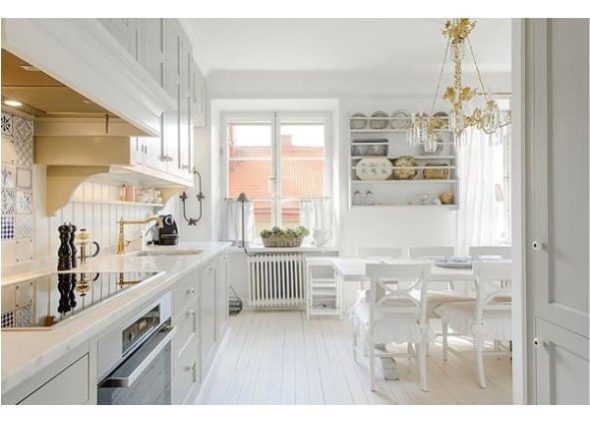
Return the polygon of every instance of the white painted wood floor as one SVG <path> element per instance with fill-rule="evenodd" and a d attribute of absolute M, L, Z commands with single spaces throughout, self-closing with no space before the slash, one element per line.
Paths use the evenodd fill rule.
<path fill-rule="evenodd" d="M 485 357 L 487 389 L 481 389 L 477 383 L 474 363 L 457 357 L 450 353 L 447 362 L 443 362 L 440 342 L 431 345 L 428 367 L 429 392 L 419 390 L 416 362 L 405 358 L 396 359 L 401 373 L 400 381 L 378 380 L 378 392 L 373 393 L 368 390 L 368 370 L 361 358 L 357 364 L 353 363 L 351 350 L 352 330 L 348 320 L 329 317 L 317 317 L 307 320 L 302 312 L 294 311 L 275 312 L 243 312 L 230 319 L 230 329 L 197 400 L 197 404 L 511 404 L 511 361 L 506 357 Z M 471 345 L 463 340 L 449 338 L 455 349 L 471 350 Z"/>

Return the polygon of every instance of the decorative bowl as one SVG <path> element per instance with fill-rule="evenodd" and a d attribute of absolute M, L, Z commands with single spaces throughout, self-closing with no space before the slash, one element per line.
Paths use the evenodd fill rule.
<path fill-rule="evenodd" d="M 360 180 L 387 180 L 393 173 L 393 166 L 390 160 L 384 157 L 368 157 L 360 160 L 356 164 L 355 173 Z"/>
<path fill-rule="evenodd" d="M 411 113 L 409 111 L 402 109 L 394 111 L 391 115 L 392 119 L 390 122 L 390 128 L 398 130 L 407 129 L 411 127 L 412 123 Z"/>
<path fill-rule="evenodd" d="M 399 180 L 410 180 L 414 178 L 417 174 L 418 170 L 413 167 L 417 167 L 417 161 L 411 156 L 402 156 L 395 159 L 393 162 L 394 167 L 393 174 L 394 179 Z"/>
<path fill-rule="evenodd" d="M 439 195 L 439 198 L 442 204 L 447 205 L 449 205 L 453 204 L 454 196 L 453 192 L 447 191 L 448 192 L 444 192 Z"/>

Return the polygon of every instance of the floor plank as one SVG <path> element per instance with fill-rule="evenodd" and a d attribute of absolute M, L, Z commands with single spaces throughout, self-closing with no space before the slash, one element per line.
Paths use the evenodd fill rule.
<path fill-rule="evenodd" d="M 468 360 L 449 354 L 448 361 L 443 361 L 440 341 L 432 343 L 427 361 L 429 392 L 422 392 L 419 387 L 419 375 L 416 360 L 404 358 L 395 359 L 401 375 L 398 381 L 386 381 L 379 376 L 376 392 L 370 392 L 368 385 L 368 369 L 362 357 L 355 363 L 352 356 L 352 326 L 348 320 L 331 317 L 313 317 L 308 320 L 301 311 L 271 311 L 267 312 L 243 312 L 231 318 L 228 338 L 220 349 L 197 400 L 197 404 L 511 404 L 511 361 L 506 357 L 485 357 L 487 389 L 481 389 L 477 382 L 473 354 L 467 354 Z M 453 338 L 449 341 L 456 350 L 472 351 L 470 342 Z"/>

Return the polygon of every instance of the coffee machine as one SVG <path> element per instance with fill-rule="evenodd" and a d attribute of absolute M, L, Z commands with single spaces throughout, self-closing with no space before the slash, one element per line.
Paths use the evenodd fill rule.
<path fill-rule="evenodd" d="M 154 240 L 154 244 L 159 245 L 177 245 L 179 241 L 178 227 L 172 215 L 166 215 L 160 216 L 162 219 L 162 226 L 157 228 Z"/>

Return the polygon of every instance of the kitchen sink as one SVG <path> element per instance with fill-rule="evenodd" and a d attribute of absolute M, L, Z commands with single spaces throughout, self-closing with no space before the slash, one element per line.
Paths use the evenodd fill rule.
<path fill-rule="evenodd" d="M 153 250 L 145 250 L 137 252 L 135 255 L 140 257 L 155 256 L 180 256 L 199 255 L 204 251 L 200 250 L 188 249 L 183 250 L 179 249 L 167 250 L 161 249 L 155 249 Z"/>

